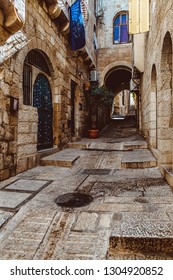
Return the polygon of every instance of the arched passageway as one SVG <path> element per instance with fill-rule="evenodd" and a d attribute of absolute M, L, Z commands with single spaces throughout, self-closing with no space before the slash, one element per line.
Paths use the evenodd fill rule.
<path fill-rule="evenodd" d="M 105 78 L 105 82 L 104 82 L 107 87 L 112 90 L 116 94 L 123 90 L 127 89 L 130 90 L 131 71 L 132 70 L 127 67 L 123 66 L 119 66 L 112 69 L 106 74 Z"/>
<path fill-rule="evenodd" d="M 34 130 L 35 134 L 37 133 L 37 135 L 34 135 L 34 143 L 37 150 L 41 150 L 48 149 L 53 147 L 53 115 L 52 92 L 52 77 L 53 69 L 50 61 L 47 55 L 42 50 L 38 49 L 32 49 L 26 56 L 24 61 L 23 72 L 23 107 L 23 111 L 30 110 L 34 116 L 32 120 L 28 118 L 28 122 L 35 122 L 37 125 L 37 129 Z M 28 142 L 33 137 L 33 133 L 28 133 Z"/>
<path fill-rule="evenodd" d="M 123 116 L 124 117 L 131 114 L 132 115 L 133 113 L 135 117 L 137 113 L 137 108 L 138 100 L 137 96 L 135 92 L 131 92 L 131 83 L 132 75 L 131 70 L 129 67 L 123 66 L 119 66 L 114 68 L 108 71 L 108 72 L 105 76 L 104 82 L 107 87 L 113 92 L 115 97 L 114 98 L 112 106 L 112 112 L 113 118 L 117 118 L 115 116 L 119 115 L 119 117 Z"/>

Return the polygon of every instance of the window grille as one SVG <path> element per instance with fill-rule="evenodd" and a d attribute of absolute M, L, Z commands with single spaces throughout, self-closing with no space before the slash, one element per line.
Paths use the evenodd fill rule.
<path fill-rule="evenodd" d="M 36 67 L 44 72 L 50 76 L 51 76 L 50 72 L 49 67 L 44 57 L 41 53 L 41 52 L 37 50 L 33 50 L 29 52 L 25 60 L 27 63 Z"/>
<path fill-rule="evenodd" d="M 32 105 L 32 66 L 34 66 L 39 69 L 45 73 L 49 76 L 51 76 L 50 69 L 45 57 L 42 53 L 41 51 L 34 49 L 35 50 L 31 50 L 26 57 L 24 62 L 23 75 L 23 104 L 26 105 Z"/>
<path fill-rule="evenodd" d="M 28 65 L 25 61 L 23 71 L 23 104 L 26 105 L 31 105 L 32 103 L 31 93 L 32 83 L 31 84 L 32 80 L 32 69 L 30 65 Z"/>

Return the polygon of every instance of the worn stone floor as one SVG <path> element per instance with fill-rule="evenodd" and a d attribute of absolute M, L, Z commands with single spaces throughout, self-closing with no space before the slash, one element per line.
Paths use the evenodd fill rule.
<path fill-rule="evenodd" d="M 138 132 L 131 117 L 124 121 L 114 121 L 102 133 L 98 139 L 83 139 L 77 142 L 70 143 L 68 148 L 54 155 L 44 158 L 39 166 L 0 183 L 0 259 L 38 259 L 42 260 L 51 259 L 63 260 L 84 259 L 90 260 L 103 259 L 173 259 L 173 192 L 171 188 L 161 175 L 155 158 L 149 150 L 146 142 Z M 93 199 L 90 204 L 78 208 L 62 207 L 56 204 L 57 197 L 67 193 L 82 193 L 90 195 Z"/>

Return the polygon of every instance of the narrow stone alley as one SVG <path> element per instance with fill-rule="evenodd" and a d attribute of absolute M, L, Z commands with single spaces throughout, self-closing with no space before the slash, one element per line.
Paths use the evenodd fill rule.
<path fill-rule="evenodd" d="M 101 259 L 173 259 L 172 249 L 173 243 L 173 194 L 172 189 L 161 175 L 156 160 L 148 148 L 147 143 L 139 133 L 132 116 L 124 120 L 115 120 L 105 129 L 97 139 L 83 139 L 77 142 L 70 142 L 67 148 L 53 155 L 41 159 L 41 166 L 36 167 L 0 183 L 0 259 L 38 259 L 42 260 L 51 259 L 61 260 L 66 259 L 94 260 Z M 80 203 L 78 199 L 74 200 L 73 194 L 85 194 L 90 200 L 81 207 L 74 207 L 73 202 Z M 59 206 L 56 202 L 66 203 L 71 198 L 71 205 Z M 69 195 L 64 198 L 65 193 Z"/>

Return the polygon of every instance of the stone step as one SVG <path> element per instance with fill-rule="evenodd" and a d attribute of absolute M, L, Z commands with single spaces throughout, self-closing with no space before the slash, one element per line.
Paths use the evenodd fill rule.
<path fill-rule="evenodd" d="M 105 151 L 119 151 L 123 150 L 123 143 L 90 143 L 86 149 L 89 150 L 96 150 L 100 151 L 98 150 Z"/>
<path fill-rule="evenodd" d="M 156 232 L 158 231 L 158 237 L 148 236 L 141 237 L 137 236 L 126 236 L 128 237 L 122 236 L 123 237 L 115 236 L 111 236 L 109 240 L 109 246 L 107 254 L 107 259 L 110 260 L 114 260 L 118 259 L 127 260 L 135 259 L 139 260 L 143 259 L 158 260 L 168 260 L 166 259 L 172 260 L 173 256 L 171 251 L 173 246 L 173 240 L 172 236 L 170 237 L 164 238 L 160 238 L 160 224 L 155 223 L 155 227 L 153 226 Z M 139 232 L 141 233 L 141 228 L 139 223 L 138 228 L 140 228 Z M 166 223 L 165 228 L 168 227 Z M 146 230 L 144 230 L 144 231 L 146 235 Z M 155 231 L 153 235 L 156 235 Z M 162 228 L 164 228 L 163 226 L 162 224 Z"/>
<path fill-rule="evenodd" d="M 78 141 L 76 142 L 72 142 L 68 143 L 68 148 L 72 148 L 85 149 L 89 147 L 90 143 L 85 141 Z"/>
<path fill-rule="evenodd" d="M 49 156 L 45 157 L 41 159 L 41 165 L 44 166 L 53 166 L 68 167 L 72 167 L 74 163 L 80 156 L 80 150 L 76 149 L 68 149 L 68 148 L 66 149 Z"/>
<path fill-rule="evenodd" d="M 155 158 L 149 150 L 145 149 L 140 149 L 136 150 L 124 152 L 123 157 L 121 163 L 121 168 L 131 168 L 136 169 L 140 168 L 140 169 L 144 168 L 148 168 L 155 167 L 157 166 L 157 162 Z"/>
<path fill-rule="evenodd" d="M 141 149 L 148 149 L 148 143 L 145 141 L 132 141 L 134 142 L 130 142 L 124 143 L 124 150 L 128 150 Z"/>
<path fill-rule="evenodd" d="M 130 162 L 126 161 L 122 161 L 121 166 L 121 168 L 125 168 L 126 169 L 130 168 L 135 169 L 150 168 L 155 167 L 157 166 L 157 162 L 155 161 L 138 161 L 134 162 L 128 161 Z"/>

